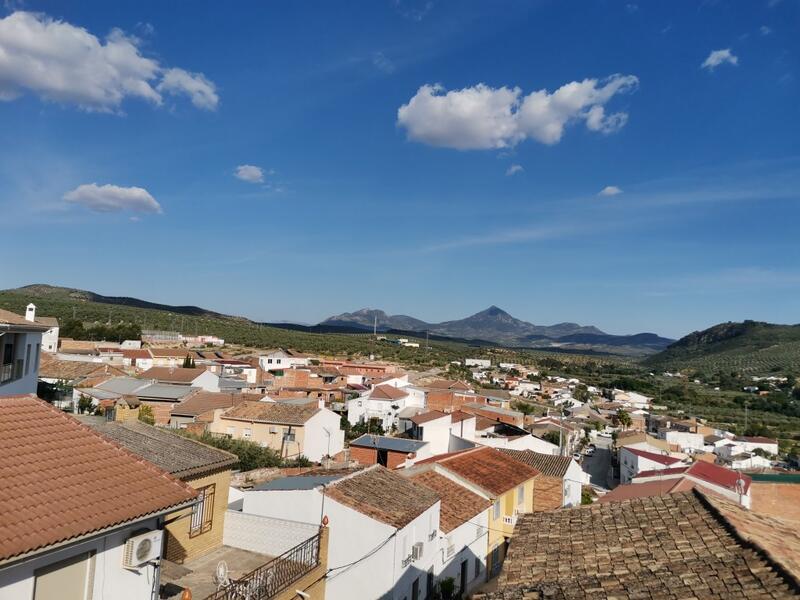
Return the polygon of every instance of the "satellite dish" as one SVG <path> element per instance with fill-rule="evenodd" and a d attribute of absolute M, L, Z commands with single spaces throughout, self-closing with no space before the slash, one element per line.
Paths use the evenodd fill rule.
<path fill-rule="evenodd" d="M 226 587 L 230 584 L 229 573 L 227 563 L 223 560 L 218 563 L 215 570 L 214 579 L 218 590 Z"/>

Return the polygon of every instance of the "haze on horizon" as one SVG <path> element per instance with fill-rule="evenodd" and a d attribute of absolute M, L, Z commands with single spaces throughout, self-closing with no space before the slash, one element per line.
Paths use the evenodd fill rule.
<path fill-rule="evenodd" d="M 800 220 L 800 4 L 791 0 L 742 3 L 725 1 L 680 5 L 589 1 L 577 12 L 558 2 L 495 3 L 393 0 L 314 6 L 242 2 L 234 10 L 208 5 L 189 7 L 147 2 L 115 6 L 93 1 L 74 6 L 31 0 L 1 5 L 0 11 L 0 205 L 10 257 L 0 269 L 0 288 L 45 283 L 169 304 L 191 304 L 256 320 L 316 323 L 332 315 L 370 307 L 431 322 L 460 319 L 495 304 L 519 319 L 542 325 L 571 321 L 616 334 L 651 332 L 674 338 L 723 321 L 747 319 L 797 324 L 800 269 L 797 224 Z"/>

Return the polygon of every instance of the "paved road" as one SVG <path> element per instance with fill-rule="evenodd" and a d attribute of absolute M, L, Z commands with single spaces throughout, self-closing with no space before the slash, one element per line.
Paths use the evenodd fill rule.
<path fill-rule="evenodd" d="M 583 470 L 589 474 L 591 484 L 603 489 L 608 489 L 608 483 L 607 478 L 611 460 L 611 455 L 610 448 L 612 441 L 610 438 L 606 438 L 598 437 L 595 443 L 596 447 L 595 453 L 591 456 L 584 456 L 582 463 Z"/>

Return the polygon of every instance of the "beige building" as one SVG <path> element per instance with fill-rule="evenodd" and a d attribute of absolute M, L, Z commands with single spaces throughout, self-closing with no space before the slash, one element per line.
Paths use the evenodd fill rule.
<path fill-rule="evenodd" d="M 316 404 L 303 403 L 258 401 L 246 401 L 226 410 L 216 410 L 213 421 L 208 426 L 208 430 L 214 433 L 227 435 L 235 439 L 243 439 L 252 441 L 276 451 L 284 458 L 291 459 L 303 456 L 317 463 L 325 456 L 334 456 L 344 449 L 344 433 L 341 429 L 339 415 Z"/>

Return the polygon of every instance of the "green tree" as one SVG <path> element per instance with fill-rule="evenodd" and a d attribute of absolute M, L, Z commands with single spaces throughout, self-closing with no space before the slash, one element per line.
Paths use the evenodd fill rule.
<path fill-rule="evenodd" d="M 79 398 L 78 405 L 78 409 L 80 414 L 88 413 L 92 411 L 92 399 L 85 395 L 81 394 Z"/>
<path fill-rule="evenodd" d="M 556 445 L 560 445 L 561 440 L 561 436 L 560 436 L 558 431 L 546 431 L 541 437 L 546 441 Z"/>
<path fill-rule="evenodd" d="M 583 487 L 581 494 L 581 505 L 588 505 L 593 504 L 594 500 L 594 495 L 590 488 Z"/>
<path fill-rule="evenodd" d="M 632 420 L 628 412 L 622 409 L 619 409 L 616 416 L 619 423 L 622 425 L 623 429 L 626 429 L 632 425 Z"/>
<path fill-rule="evenodd" d="M 190 354 L 187 354 L 183 362 L 183 368 L 195 368 L 195 362 L 193 358 L 192 358 Z"/>
<path fill-rule="evenodd" d="M 155 425 L 155 419 L 151 405 L 141 404 L 139 408 L 138 420 L 150 425 Z"/>

